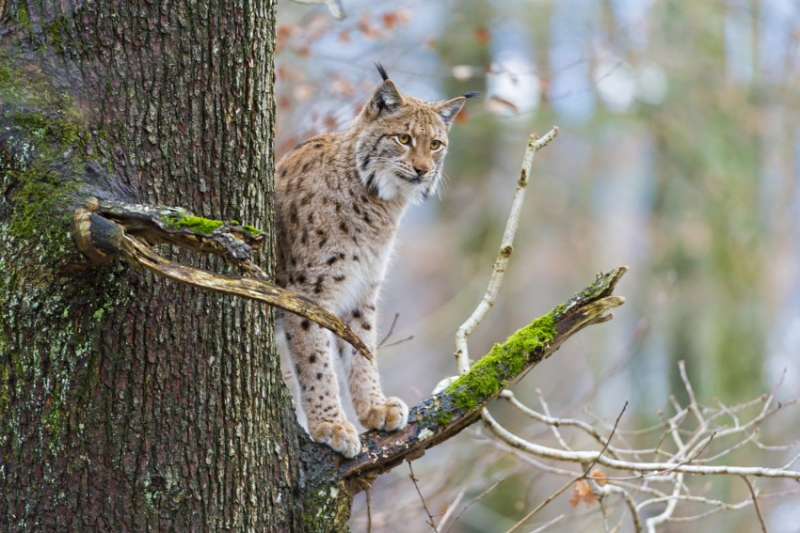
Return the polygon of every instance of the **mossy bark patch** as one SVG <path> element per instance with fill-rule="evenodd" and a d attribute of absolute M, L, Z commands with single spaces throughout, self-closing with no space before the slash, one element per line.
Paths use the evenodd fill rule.
<path fill-rule="evenodd" d="M 464 410 L 472 410 L 482 403 L 498 394 L 507 385 L 509 381 L 520 374 L 524 368 L 537 353 L 542 353 L 555 336 L 555 324 L 552 313 L 538 319 L 514 333 L 502 344 L 495 344 L 491 351 L 473 365 L 469 371 L 454 382 L 446 389 L 445 394 L 451 396 L 455 405 Z"/>
<path fill-rule="evenodd" d="M 86 131 L 81 112 L 75 105 L 71 94 L 51 83 L 45 72 L 34 66 L 24 69 L 16 65 L 15 57 L 4 51 L 0 55 L 0 128 L 0 188 L 11 202 L 9 234 L 29 240 L 40 238 L 55 239 L 68 235 L 69 219 L 67 204 L 74 203 L 73 194 L 80 188 L 79 181 L 86 163 L 84 153 L 90 135 Z M 59 210 L 59 203 L 66 207 Z"/>
<path fill-rule="evenodd" d="M 169 229 L 188 229 L 193 232 L 205 235 L 210 234 L 225 225 L 223 221 L 188 215 L 184 216 L 167 217 L 165 220 Z"/>
<path fill-rule="evenodd" d="M 228 222 L 185 214 L 174 214 L 163 218 L 165 229 L 174 230 L 188 230 L 194 233 L 202 235 L 209 235 L 226 226 L 231 226 L 237 228 L 251 237 L 258 237 L 267 233 L 251 225 L 240 225 L 239 221 L 233 220 Z"/>

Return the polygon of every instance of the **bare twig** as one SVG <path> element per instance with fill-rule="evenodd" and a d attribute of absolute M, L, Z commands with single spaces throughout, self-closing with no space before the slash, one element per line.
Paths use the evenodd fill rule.
<path fill-rule="evenodd" d="M 449 533 L 449 532 L 462 515 L 474 504 L 495 488 L 506 479 L 502 478 L 492 484 L 490 487 L 486 489 L 477 496 L 470 501 L 458 514 L 453 521 L 453 524 L 450 525 L 445 533 Z M 444 518 L 440 523 L 440 527 L 445 521 Z"/>
<path fill-rule="evenodd" d="M 542 502 L 540 504 L 512 526 L 506 533 L 513 533 L 521 528 L 524 523 L 537 514 L 545 507 L 569 489 L 577 480 L 582 479 L 579 477 L 570 480 L 561 487 Z"/>
<path fill-rule="evenodd" d="M 396 312 L 393 319 L 388 331 L 381 341 L 378 343 L 378 347 L 382 347 L 391 336 L 398 321 L 400 314 L 399 312 Z"/>
<path fill-rule="evenodd" d="M 366 491 L 366 497 L 367 519 L 367 533 L 371 533 L 372 529 L 371 503 L 371 490 L 369 487 Z"/>
<path fill-rule="evenodd" d="M 556 424 L 551 424 L 550 426 L 553 433 L 556 439 L 562 447 L 566 450 L 572 450 L 561 435 Z M 536 388 L 536 393 L 545 416 L 552 418 L 548 405 L 541 392 L 541 389 Z M 604 448 L 607 447 L 608 443 L 604 443 Z"/>
<path fill-rule="evenodd" d="M 584 470 L 583 474 L 577 477 L 572 479 L 541 503 L 537 507 L 527 514 L 505 533 L 512 533 L 518 530 L 521 526 L 578 481 L 582 479 L 586 479 L 599 459 L 605 451 L 615 432 L 621 418 L 627 407 L 628 403 L 627 400 L 617 418 L 611 433 L 606 444 L 594 460 L 593 459 Z M 485 408 L 482 414 L 484 420 L 492 417 Z"/>
<path fill-rule="evenodd" d="M 484 419 L 497 436 L 511 446 L 530 454 L 545 458 L 568 462 L 585 463 L 597 459 L 597 463 L 613 469 L 636 472 L 674 472 L 703 475 L 719 475 L 750 476 L 770 478 L 780 478 L 800 480 L 800 472 L 786 470 L 781 468 L 726 466 L 710 466 L 686 464 L 672 464 L 660 462 L 636 462 L 617 460 L 604 456 L 599 456 L 597 451 L 575 451 L 571 452 L 539 445 L 520 438 L 507 431 L 489 416 Z"/>
<path fill-rule="evenodd" d="M 690 400 L 690 404 L 689 407 L 692 411 L 700 424 L 704 426 L 706 423 L 696 399 L 692 386 L 687 375 L 684 361 L 680 360 L 678 363 L 680 375 Z"/>
<path fill-rule="evenodd" d="M 403 343 L 414 339 L 414 335 L 410 335 L 410 336 L 392 342 L 384 345 L 381 347 L 386 348 L 396 346 Z"/>
<path fill-rule="evenodd" d="M 470 367 L 467 341 L 468 337 L 485 317 L 494 304 L 510 257 L 512 253 L 514 236 L 516 232 L 528 182 L 528 178 L 535 154 L 540 149 L 544 147 L 556 137 L 559 131 L 557 127 L 553 127 L 545 136 L 539 139 L 536 135 L 531 135 L 528 139 L 527 149 L 524 156 L 519 178 L 512 202 L 511 210 L 506 225 L 498 255 L 494 265 L 490 281 L 483 299 L 470 316 L 456 332 L 456 349 L 455 354 L 458 365 L 459 374 L 464 374 Z"/>
<path fill-rule="evenodd" d="M 617 430 L 620 420 L 628 406 L 628 402 L 626 401 L 623 406 L 620 412 L 615 421 L 614 425 L 606 443 L 600 451 L 595 460 L 593 460 L 585 470 L 582 478 L 586 478 L 599 459 L 601 458 L 606 451 L 613 437 Z"/>
<path fill-rule="evenodd" d="M 441 531 L 447 523 L 448 523 L 460 504 L 467 490 L 468 485 L 464 485 L 455 498 L 450 504 L 442 516 L 438 525 L 438 527 Z M 448 526 L 447 532 L 449 532 L 452 526 Z M 457 516 L 453 522 L 454 524 L 458 517 Z"/>
<path fill-rule="evenodd" d="M 641 518 L 637 509 L 635 502 L 628 491 L 619 486 L 608 483 L 607 484 L 597 488 L 598 492 L 605 495 L 612 494 L 617 494 L 621 496 L 627 507 L 631 516 L 635 533 L 639 533 L 642 531 Z"/>
<path fill-rule="evenodd" d="M 550 527 L 562 521 L 568 515 L 562 514 L 543 524 L 534 530 L 529 533 L 541 533 Z"/>
<path fill-rule="evenodd" d="M 433 528 L 434 533 L 439 533 L 433 517 L 428 508 L 424 498 L 419 488 L 418 484 L 418 480 L 415 478 L 410 459 L 407 463 L 409 468 L 410 473 L 410 477 L 413 483 L 422 503 L 424 509 L 428 517 L 428 524 Z"/>
<path fill-rule="evenodd" d="M 755 510 L 763 533 L 767 533 L 767 529 L 761 512 L 758 504 L 758 500 L 756 492 L 752 484 L 749 479 L 745 476 L 741 476 L 748 488 L 750 492 Z"/>

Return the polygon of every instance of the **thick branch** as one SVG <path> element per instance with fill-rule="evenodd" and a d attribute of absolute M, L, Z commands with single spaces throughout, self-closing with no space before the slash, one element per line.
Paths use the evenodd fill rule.
<path fill-rule="evenodd" d="M 119 223 L 124 226 L 126 233 L 140 238 L 151 244 L 168 243 L 202 253 L 213 253 L 234 262 L 246 261 L 252 257 L 252 250 L 260 247 L 266 238 L 266 233 L 252 226 L 242 225 L 236 221 L 217 221 L 194 216 L 180 208 L 132 204 L 120 202 L 101 201 L 93 211 L 99 215 Z"/>
<path fill-rule="evenodd" d="M 478 419 L 484 406 L 499 395 L 506 386 L 555 352 L 566 339 L 587 326 L 609 320 L 613 317 L 608 311 L 622 304 L 625 300 L 612 294 L 617 283 L 628 267 L 620 267 L 605 274 L 600 274 L 592 285 L 549 313 L 516 332 L 504 344 L 496 344 L 492 351 L 481 359 L 442 392 L 433 395 L 411 409 L 408 425 L 401 431 L 389 434 L 373 430 L 362 435 L 366 451 L 340 466 L 340 476 L 352 481 L 360 476 L 381 474 L 405 460 L 421 456 L 425 450 L 450 438 Z M 352 490 L 360 491 L 360 484 L 352 483 Z"/>
<path fill-rule="evenodd" d="M 223 222 L 192 216 L 180 209 L 109 202 L 100 203 L 94 201 L 76 210 L 73 223 L 75 239 L 79 248 L 93 263 L 109 259 L 113 255 L 120 255 L 133 265 L 174 281 L 212 291 L 257 300 L 302 316 L 328 329 L 352 345 L 365 357 L 372 359 L 371 351 L 347 324 L 332 312 L 318 305 L 310 299 L 277 286 L 270 282 L 264 272 L 250 260 L 253 248 L 261 244 L 265 235 L 255 228 L 240 225 L 235 222 Z M 156 253 L 150 245 L 165 242 L 197 251 L 219 255 L 247 271 L 250 276 L 222 276 L 165 259 Z"/>

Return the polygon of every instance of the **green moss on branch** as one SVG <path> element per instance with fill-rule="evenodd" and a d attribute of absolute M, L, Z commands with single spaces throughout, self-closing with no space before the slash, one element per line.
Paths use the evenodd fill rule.
<path fill-rule="evenodd" d="M 552 313 L 538 319 L 514 333 L 502 344 L 495 344 L 491 352 L 474 364 L 468 372 L 449 385 L 444 394 L 450 396 L 457 407 L 465 411 L 471 411 L 500 392 L 507 386 L 508 382 L 519 375 L 530 361 L 531 357 L 542 353 L 556 334 L 554 317 Z"/>
<path fill-rule="evenodd" d="M 164 222 L 167 229 L 179 230 L 183 229 L 187 229 L 195 233 L 205 235 L 209 235 L 226 224 L 223 221 L 188 215 L 177 215 L 173 216 L 168 216 L 164 218 Z"/>
<path fill-rule="evenodd" d="M 165 228 L 169 230 L 188 230 L 196 234 L 205 235 L 209 235 L 226 226 L 237 228 L 251 237 L 256 238 L 265 234 L 265 232 L 251 225 L 242 225 L 237 221 L 233 220 L 228 222 L 200 217 L 196 216 L 177 213 L 163 217 L 162 220 Z"/>
<path fill-rule="evenodd" d="M 243 225 L 241 226 L 240 226 L 243 231 L 247 232 L 250 236 L 255 237 L 265 234 L 266 233 L 262 230 L 253 226 L 249 225 Z"/>
<path fill-rule="evenodd" d="M 72 203 L 74 194 L 80 187 L 78 181 L 86 162 L 83 157 L 89 136 L 82 121 L 82 114 L 69 94 L 55 86 L 46 74 L 35 66 L 19 67 L 10 53 L 3 51 L 0 55 L 0 116 L 0 174 L 4 191 L 13 204 L 8 230 L 10 234 L 28 240 L 40 238 L 58 240 L 63 244 L 68 233 L 71 209 L 59 209 L 60 204 Z"/>

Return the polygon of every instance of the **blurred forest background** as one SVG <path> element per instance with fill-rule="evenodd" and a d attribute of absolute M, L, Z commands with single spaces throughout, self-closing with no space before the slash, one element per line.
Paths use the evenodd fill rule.
<path fill-rule="evenodd" d="M 347 18 L 337 22 L 326 9 L 282 1 L 279 6 L 277 152 L 279 157 L 304 137 L 345 126 L 381 80 L 372 63 L 381 61 L 402 92 L 433 101 L 478 89 L 484 97 L 469 102 L 453 128 L 442 196 L 410 210 L 403 223 L 395 262 L 383 293 L 381 331 L 386 333 L 396 312 L 401 313 L 390 342 L 414 338 L 379 351 L 386 389 L 413 404 L 429 394 L 438 381 L 456 373 L 452 336 L 483 295 L 497 250 L 529 132 L 544 134 L 555 123 L 562 129 L 559 138 L 537 156 L 513 256 L 498 303 L 469 343 L 474 358 L 589 283 L 598 271 L 625 264 L 632 268 L 616 292 L 628 299 L 612 322 L 582 332 L 513 388 L 518 398 L 538 407 L 538 388 L 555 415 L 614 420 L 627 399 L 631 403 L 619 427 L 632 430 L 658 423 L 658 413 L 675 414 L 669 396 L 686 401 L 676 362 L 684 359 L 700 402 L 738 404 L 771 389 L 785 375 L 778 398 L 795 398 L 800 390 L 800 3 L 793 0 L 500 0 L 424 1 L 344 0 Z M 458 517 L 451 532 L 503 532 L 565 482 L 519 459 L 477 424 L 413 463 L 422 493 L 433 515 L 442 513 L 463 489 L 463 506 L 491 488 Z M 404 465 L 377 480 L 371 497 L 372 531 L 403 532 L 429 531 L 425 511 Z M 604 531 L 595 509 L 571 506 L 565 494 L 528 525 L 528 531 L 563 512 L 570 517 L 547 531 Z M 759 531 L 752 506 L 695 522 L 669 524 L 663 531 Z M 761 507 L 770 533 L 800 532 L 800 513 L 795 496 L 762 500 Z M 780 466 L 799 451 L 769 452 L 750 444 L 727 456 L 723 464 Z M 550 432 L 498 403 L 491 409 L 506 426 L 534 441 L 553 444 Z M 800 437 L 796 410 L 770 421 L 762 430 L 764 443 L 790 444 Z M 732 479 L 697 479 L 700 495 L 734 501 L 747 498 L 747 486 Z M 367 531 L 364 494 L 360 495 L 350 524 L 354 531 Z M 788 490 L 797 484 L 763 483 L 763 490 Z"/>

